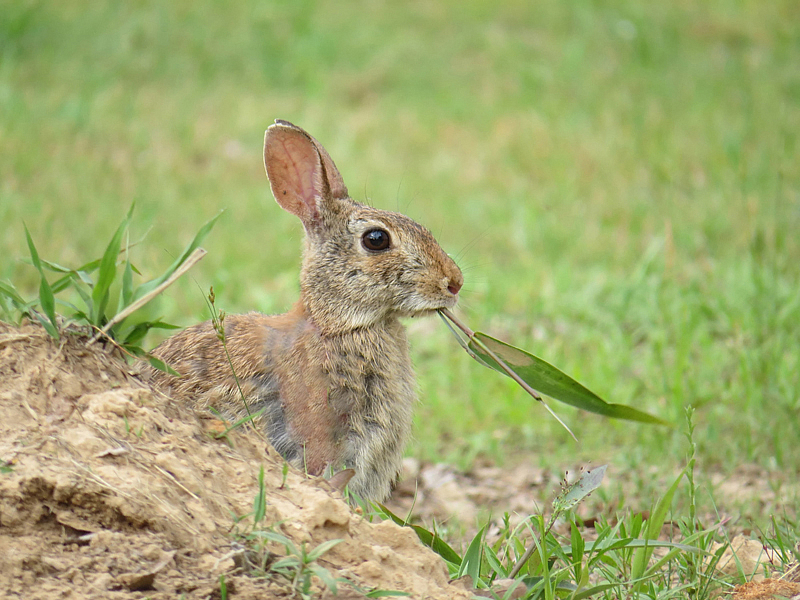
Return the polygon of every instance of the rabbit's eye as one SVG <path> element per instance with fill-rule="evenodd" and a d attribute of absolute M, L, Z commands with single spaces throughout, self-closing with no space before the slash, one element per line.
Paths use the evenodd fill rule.
<path fill-rule="evenodd" d="M 379 251 L 386 250 L 390 244 L 390 236 L 385 230 L 379 229 L 373 229 L 364 233 L 362 237 L 362 243 L 365 248 L 370 251 Z"/>

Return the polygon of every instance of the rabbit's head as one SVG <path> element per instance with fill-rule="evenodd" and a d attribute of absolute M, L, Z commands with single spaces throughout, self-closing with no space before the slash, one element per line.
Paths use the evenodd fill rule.
<path fill-rule="evenodd" d="M 306 230 L 306 242 L 301 279 L 303 301 L 317 327 L 326 334 L 334 334 L 372 325 L 394 316 L 415 316 L 454 306 L 463 282 L 462 273 L 453 260 L 443 251 L 429 231 L 406 216 L 365 206 L 351 199 L 339 172 L 325 149 L 305 131 L 285 121 L 277 121 L 266 132 L 264 153 L 265 165 L 273 193 L 280 206 L 300 218 Z"/>

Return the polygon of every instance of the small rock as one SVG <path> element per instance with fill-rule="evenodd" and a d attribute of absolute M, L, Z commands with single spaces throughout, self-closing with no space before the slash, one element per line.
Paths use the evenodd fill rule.
<path fill-rule="evenodd" d="M 723 553 L 717 565 L 717 570 L 726 575 L 737 575 L 741 572 L 746 577 L 751 578 L 756 581 L 765 579 L 765 566 L 771 563 L 761 542 L 748 538 L 743 535 L 736 535 Z M 722 545 L 714 543 L 711 550 L 713 555 Z"/>
<path fill-rule="evenodd" d="M 94 575 L 91 579 L 91 585 L 95 588 L 101 590 L 107 590 L 112 586 L 114 579 L 112 575 L 108 573 L 100 573 L 102 574 Z"/>
<path fill-rule="evenodd" d="M 156 574 L 155 572 L 151 572 L 147 573 L 128 573 L 120 574 L 117 578 L 118 583 L 130 591 L 146 591 L 153 590 L 153 584 L 155 580 Z"/>
<path fill-rule="evenodd" d="M 419 475 L 421 466 L 420 461 L 412 457 L 407 457 L 403 459 L 400 480 L 403 481 L 416 479 Z"/>
<path fill-rule="evenodd" d="M 40 563 L 48 567 L 54 571 L 58 571 L 58 572 L 66 570 L 69 566 L 69 562 L 63 559 L 47 556 L 42 556 L 40 559 Z"/>
<path fill-rule="evenodd" d="M 308 509 L 309 516 L 307 523 L 310 530 L 322 527 L 336 526 L 349 528 L 351 513 L 348 507 L 343 501 L 332 498 L 326 494 L 317 497 L 317 502 L 309 504 Z"/>
<path fill-rule="evenodd" d="M 444 484 L 455 480 L 455 475 L 451 466 L 443 464 L 437 464 L 424 468 L 420 473 L 420 478 L 423 484 L 426 489 L 435 489 Z"/>
<path fill-rule="evenodd" d="M 141 553 L 144 558 L 150 561 L 154 561 L 159 560 L 162 556 L 162 550 L 158 545 L 154 544 L 149 544 L 142 549 Z"/>

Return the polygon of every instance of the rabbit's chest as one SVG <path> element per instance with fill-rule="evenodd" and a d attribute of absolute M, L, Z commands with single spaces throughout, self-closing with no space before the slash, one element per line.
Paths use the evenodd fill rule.
<path fill-rule="evenodd" d="M 385 471 L 381 478 L 389 481 L 397 471 L 405 442 L 410 434 L 413 405 L 416 399 L 414 378 L 405 333 L 398 322 L 387 327 L 355 331 L 331 338 L 310 333 L 290 348 L 291 356 L 279 364 L 267 383 L 270 398 L 280 399 L 279 403 L 267 402 L 274 410 L 266 416 L 268 433 L 274 446 L 288 459 L 300 461 L 311 473 L 320 473 L 326 465 L 345 465 L 363 473 Z"/>
<path fill-rule="evenodd" d="M 326 373 L 328 382 L 328 400 L 335 413 L 342 422 L 350 422 L 358 418 L 373 420 L 379 419 L 382 414 L 391 414 L 404 407 L 413 404 L 415 398 L 413 376 L 410 361 L 407 356 L 384 357 L 379 361 L 368 360 L 361 356 L 352 356 L 331 363 Z"/>
<path fill-rule="evenodd" d="M 326 350 L 325 372 L 328 383 L 328 399 L 335 413 L 349 422 L 358 416 L 370 420 L 379 418 L 382 413 L 392 414 L 408 406 L 409 410 L 415 399 L 414 387 L 414 377 L 404 332 L 402 328 L 384 332 L 359 331 L 345 338 L 337 340 L 336 351 Z"/>
<path fill-rule="evenodd" d="M 404 447 L 411 430 L 413 408 L 416 398 L 414 377 L 404 330 L 398 325 L 389 332 L 360 331 L 340 345 L 336 353 L 328 352 L 326 375 L 328 379 L 328 401 L 336 422 L 334 436 L 337 441 L 338 461 L 362 474 L 384 472 L 382 479 L 391 480 L 398 469 Z"/>

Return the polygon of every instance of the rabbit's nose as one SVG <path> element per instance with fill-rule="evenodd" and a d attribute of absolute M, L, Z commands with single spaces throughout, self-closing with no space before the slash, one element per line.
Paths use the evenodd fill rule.
<path fill-rule="evenodd" d="M 463 284 L 463 278 L 453 278 L 449 279 L 447 288 L 450 293 L 454 295 L 457 295 L 461 288 Z"/>

